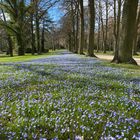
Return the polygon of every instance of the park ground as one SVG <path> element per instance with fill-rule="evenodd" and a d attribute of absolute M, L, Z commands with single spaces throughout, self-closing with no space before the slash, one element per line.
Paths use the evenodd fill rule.
<path fill-rule="evenodd" d="M 19 139 L 62 140 L 71 140 L 81 138 L 87 140 L 105 140 L 130 139 L 139 140 L 140 138 L 140 95 L 140 66 L 123 65 L 109 64 L 108 62 L 93 58 L 78 55 L 65 51 L 58 51 L 55 53 L 50 53 L 49 55 L 37 56 L 28 56 L 28 58 L 20 57 L 20 59 L 16 57 L 9 62 L 9 58 L 3 58 L 0 65 L 0 139 Z"/>
<path fill-rule="evenodd" d="M 110 52 L 105 54 L 101 53 L 96 53 L 96 56 L 100 59 L 104 60 L 109 61 L 113 60 L 113 52 Z M 140 55 L 136 56 L 134 56 L 134 58 L 138 65 L 140 65 Z"/>

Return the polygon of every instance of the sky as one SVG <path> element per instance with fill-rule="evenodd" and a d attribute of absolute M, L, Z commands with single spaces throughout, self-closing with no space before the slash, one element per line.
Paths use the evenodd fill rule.
<path fill-rule="evenodd" d="M 63 11 L 59 8 L 60 6 L 59 2 L 58 4 L 55 5 L 55 7 L 51 8 L 49 11 L 50 16 L 55 23 L 58 23 L 62 16 L 64 16 L 64 15 Z M 84 6 L 87 6 L 88 2 L 88 0 L 84 0 Z"/>
<path fill-rule="evenodd" d="M 53 21 L 56 23 L 59 21 L 64 14 L 60 9 L 57 8 L 59 7 L 54 6 L 56 7 L 54 7 L 49 10 L 49 14 Z"/>

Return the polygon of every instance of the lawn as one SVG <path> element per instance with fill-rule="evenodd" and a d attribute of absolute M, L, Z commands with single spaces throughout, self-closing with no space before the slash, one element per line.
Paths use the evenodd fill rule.
<path fill-rule="evenodd" d="M 110 56 L 114 55 L 114 52 L 112 51 L 108 51 L 105 53 L 104 53 L 100 51 L 99 52 L 95 52 L 96 55 L 112 55 Z M 140 52 L 137 52 L 137 55 L 135 55 L 132 57 L 139 58 L 140 58 Z"/>
<path fill-rule="evenodd" d="M 40 55 L 34 54 L 36 55 L 27 54 L 24 56 L 20 56 L 14 55 L 14 57 L 6 56 L 8 55 L 2 55 L 1 53 L 0 58 L 0 63 L 9 63 L 13 62 L 11 63 L 15 62 L 19 62 L 28 61 L 36 59 L 46 58 L 46 57 L 54 54 L 54 52 L 53 51 L 49 51 L 51 52 L 44 54 Z"/>
<path fill-rule="evenodd" d="M 86 140 L 96 140 L 103 139 L 101 140 L 118 139 L 130 139 L 139 140 L 140 136 L 140 81 L 140 69 L 130 68 L 119 68 L 111 66 L 99 61 L 99 60 L 87 57 L 83 57 L 65 52 L 62 54 L 60 51 L 57 55 L 53 54 L 53 56 L 41 59 L 36 59 L 29 62 L 25 62 L 20 64 L 16 63 L 12 65 L 0 65 L 0 118 L 0 139 L 26 139 L 55 140 L 72 140 L 78 137 L 82 137 Z"/>

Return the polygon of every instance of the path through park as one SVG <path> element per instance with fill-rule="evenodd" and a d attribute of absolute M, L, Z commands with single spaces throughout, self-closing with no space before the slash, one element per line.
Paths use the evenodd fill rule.
<path fill-rule="evenodd" d="M 104 55 L 100 54 L 95 55 L 100 59 L 107 60 L 109 60 L 111 63 L 111 59 L 112 61 L 114 56 L 112 55 L 102 54 Z M 134 57 L 134 58 L 138 65 L 140 65 L 140 58 L 138 58 Z"/>

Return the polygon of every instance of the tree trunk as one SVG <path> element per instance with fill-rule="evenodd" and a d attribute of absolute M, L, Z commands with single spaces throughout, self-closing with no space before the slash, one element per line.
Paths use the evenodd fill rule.
<path fill-rule="evenodd" d="M 139 11 L 138 11 L 136 23 L 134 33 L 133 47 L 133 55 L 137 55 L 137 47 L 138 33 L 138 26 L 140 22 L 140 9 L 139 7 Z"/>
<path fill-rule="evenodd" d="M 80 14 L 80 29 L 79 33 L 80 31 L 79 38 L 79 48 L 78 52 L 79 54 L 83 54 L 84 44 L 85 43 L 84 40 L 84 13 L 83 0 L 79 0 Z"/>
<path fill-rule="evenodd" d="M 88 44 L 87 55 L 93 57 L 95 57 L 94 52 L 94 35 L 95 21 L 95 13 L 94 0 L 88 0 L 88 4 L 89 14 L 89 20 L 88 35 Z"/>
<path fill-rule="evenodd" d="M 68 40 L 68 47 L 69 51 L 72 51 L 72 37 L 70 36 L 72 36 L 70 32 L 68 36 L 69 37 Z"/>
<path fill-rule="evenodd" d="M 75 21 L 74 8 L 74 4 L 73 6 L 74 2 L 75 1 L 71 1 L 71 22 L 72 26 L 71 24 L 72 28 L 72 52 L 75 52 L 75 44 L 76 46 L 75 41 Z"/>
<path fill-rule="evenodd" d="M 105 43 L 104 48 L 104 53 L 106 53 L 106 50 L 108 45 L 107 45 L 108 33 L 107 35 L 108 31 L 108 0 L 106 0 L 105 4 L 106 6 L 106 23 L 105 36 L 105 41 L 104 45 Z"/>
<path fill-rule="evenodd" d="M 36 54 L 35 53 L 35 38 L 34 31 L 33 18 L 33 14 L 31 14 L 31 41 L 32 51 L 32 55 Z"/>
<path fill-rule="evenodd" d="M 114 57 L 112 61 L 113 62 L 114 62 L 118 63 L 119 61 L 119 41 L 120 29 L 120 25 L 121 11 L 121 6 L 122 0 L 118 0 L 118 16 L 116 13 L 116 8 L 117 10 L 116 5 L 116 0 L 114 0 Z"/>
<path fill-rule="evenodd" d="M 76 33 L 75 38 L 75 53 L 78 53 L 78 48 L 79 40 L 78 36 L 79 30 L 79 9 L 78 11 L 79 4 L 77 2 L 77 6 L 75 7 L 77 7 L 76 16 L 76 31 L 75 35 Z"/>
<path fill-rule="evenodd" d="M 10 56 L 13 57 L 13 42 L 10 35 L 8 33 L 8 40 L 9 52 Z"/>
<path fill-rule="evenodd" d="M 40 27 L 39 21 L 38 8 L 38 2 L 36 2 L 35 9 L 36 14 L 35 15 L 36 31 L 36 38 L 37 50 L 38 54 L 41 54 L 41 50 L 40 41 L 40 29 L 39 25 Z"/>
<path fill-rule="evenodd" d="M 25 49 L 24 40 L 21 32 L 20 35 L 17 35 L 17 40 L 19 48 L 18 49 L 18 55 L 21 56 L 25 55 Z"/>
<path fill-rule="evenodd" d="M 102 16 L 103 12 L 102 14 L 102 8 L 101 1 L 99 1 L 99 9 L 101 21 L 101 25 L 102 35 L 102 49 L 104 53 L 106 49 L 105 46 L 105 37 L 104 28 L 103 15 Z"/>
<path fill-rule="evenodd" d="M 43 20 L 42 35 L 41 40 L 41 51 L 44 52 L 45 50 L 45 21 Z"/>
<path fill-rule="evenodd" d="M 136 20 L 137 9 L 138 5 L 138 0 L 125 0 L 123 9 L 122 24 L 122 30 L 120 36 L 120 40 L 119 57 L 119 62 L 122 63 L 126 63 L 137 64 L 135 60 L 132 57 L 132 52 L 134 36 L 134 32 Z"/>
<path fill-rule="evenodd" d="M 100 16 L 99 14 L 98 25 L 98 38 L 97 51 L 98 54 L 100 47 L 100 32 L 101 28 L 100 30 L 101 25 L 100 20 Z"/>

